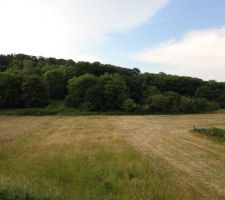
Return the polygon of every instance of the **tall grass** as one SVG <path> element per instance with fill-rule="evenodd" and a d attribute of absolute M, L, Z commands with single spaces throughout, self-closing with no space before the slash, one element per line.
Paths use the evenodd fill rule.
<path fill-rule="evenodd" d="M 154 160 L 150 161 L 137 152 L 120 141 L 111 141 L 113 145 L 108 147 L 91 141 L 87 141 L 79 145 L 77 150 L 73 144 L 61 145 L 38 145 L 37 140 L 41 141 L 39 136 L 26 138 L 0 151 L 0 199 L 3 200 L 94 200 L 124 200 L 150 200 L 168 200 L 185 199 L 185 193 L 183 189 L 171 179 L 171 173 L 165 168 L 161 168 L 159 164 Z"/>
<path fill-rule="evenodd" d="M 225 141 L 225 129 L 215 128 L 217 127 L 213 127 L 211 128 L 194 128 L 193 131 L 197 132 L 204 135 L 214 138 L 224 141 Z"/>

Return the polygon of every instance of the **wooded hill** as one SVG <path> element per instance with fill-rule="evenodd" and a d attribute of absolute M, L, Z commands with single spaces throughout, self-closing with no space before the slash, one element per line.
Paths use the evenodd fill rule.
<path fill-rule="evenodd" d="M 139 113 L 193 113 L 213 111 L 219 108 L 225 108 L 225 82 L 205 81 L 197 78 L 169 75 L 162 73 L 155 74 L 151 73 L 141 73 L 138 68 L 128 69 L 107 64 L 102 64 L 98 62 L 91 63 L 87 62 L 75 62 L 72 60 L 39 57 L 20 54 L 0 55 L 0 108 L 33 108 L 46 106 L 55 100 L 63 100 L 66 106 L 88 111 L 95 111 L 99 112 L 112 111 L 119 111 Z"/>

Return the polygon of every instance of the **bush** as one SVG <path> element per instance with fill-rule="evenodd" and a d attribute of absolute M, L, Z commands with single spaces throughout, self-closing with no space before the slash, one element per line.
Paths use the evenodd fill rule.
<path fill-rule="evenodd" d="M 121 109 L 122 104 L 124 100 L 127 96 L 127 88 L 125 82 L 121 76 L 117 74 L 112 75 L 106 74 L 98 78 L 89 74 L 88 74 L 69 80 L 69 94 L 66 100 L 66 105 L 74 107 L 79 107 L 83 109 L 87 108 L 88 110 L 95 110 L 102 111 L 117 110 Z M 87 107 L 87 101 L 89 106 Z"/>
<path fill-rule="evenodd" d="M 167 112 L 168 110 L 169 98 L 163 95 L 159 94 L 158 95 L 154 95 L 150 96 L 147 100 L 147 104 L 149 107 L 149 111 L 152 112 Z"/>
<path fill-rule="evenodd" d="M 219 98 L 221 93 L 218 89 L 208 86 L 202 86 L 200 87 L 196 90 L 195 97 L 200 98 L 204 98 L 210 100 L 215 100 Z"/>
<path fill-rule="evenodd" d="M 125 99 L 127 98 L 128 94 L 128 90 L 125 82 L 122 76 L 118 74 L 106 74 L 102 76 L 101 76 L 98 83 L 99 88 L 101 88 L 101 92 L 102 104 L 101 110 L 105 111 L 110 110 L 120 110 Z"/>
<path fill-rule="evenodd" d="M 41 107 L 46 106 L 49 102 L 49 94 L 47 84 L 42 77 L 35 75 L 29 75 L 31 76 L 26 76 L 23 81 L 22 90 L 23 95 L 22 96 L 24 107 Z"/>
<path fill-rule="evenodd" d="M 91 111 L 95 110 L 95 106 L 91 103 L 87 101 L 85 102 L 80 105 L 80 109 L 84 111 Z"/>
<path fill-rule="evenodd" d="M 218 107 L 217 103 L 208 101 L 204 98 L 196 98 L 182 97 L 181 100 L 181 111 L 185 113 L 192 113 L 205 112 L 212 111 L 218 109 Z"/>
<path fill-rule="evenodd" d="M 171 91 L 167 92 L 164 94 L 167 98 L 168 99 L 167 110 L 169 112 L 178 112 L 180 108 L 180 104 L 181 98 L 179 94 L 175 92 Z"/>
<path fill-rule="evenodd" d="M 6 73 L 0 73 L 0 108 L 11 107 L 20 107 L 21 105 L 21 88 L 22 82 L 20 78 L 16 75 L 14 75 Z"/>
<path fill-rule="evenodd" d="M 182 98 L 181 96 L 181 100 L 180 109 L 183 113 L 195 113 L 197 112 L 197 108 L 193 98 L 183 96 Z"/>
<path fill-rule="evenodd" d="M 129 98 L 127 99 L 123 102 L 122 109 L 127 112 L 133 111 L 136 107 L 136 104 L 134 100 Z"/>
<path fill-rule="evenodd" d="M 52 98 L 55 99 L 64 99 L 66 94 L 66 83 L 67 85 L 66 77 L 66 73 L 62 70 L 64 69 L 55 69 L 47 71 L 44 75 L 45 79 L 47 82 L 49 86 L 49 90 Z"/>
<path fill-rule="evenodd" d="M 85 100 L 86 91 L 92 86 L 96 84 L 97 82 L 97 77 L 93 76 L 95 75 L 86 74 L 77 78 L 75 77 L 69 80 L 68 85 L 69 94 L 67 95 L 66 100 L 66 105 L 68 106 L 75 107 L 79 107 Z"/>

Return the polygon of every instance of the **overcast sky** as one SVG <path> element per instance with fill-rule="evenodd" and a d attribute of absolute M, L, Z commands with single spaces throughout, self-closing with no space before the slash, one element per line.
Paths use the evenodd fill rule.
<path fill-rule="evenodd" d="M 0 54 L 22 53 L 39 56 L 51 56 L 59 58 L 71 58 L 75 60 L 98 61 L 131 68 L 136 67 L 143 71 L 154 72 L 164 72 L 173 74 L 193 76 L 205 79 L 213 79 L 225 82 L 225 0 L 0 0 Z"/>

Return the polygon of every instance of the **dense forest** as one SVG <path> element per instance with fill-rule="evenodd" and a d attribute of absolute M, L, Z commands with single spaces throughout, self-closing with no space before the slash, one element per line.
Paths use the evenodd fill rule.
<path fill-rule="evenodd" d="M 128 69 L 106 64 L 102 64 L 98 62 L 91 63 L 87 62 L 75 62 L 72 60 L 39 57 L 20 54 L 13 54 L 9 55 L 0 55 L 0 108 L 33 108 L 44 107 L 57 100 L 58 101 L 64 102 L 65 106 L 87 111 L 107 112 L 108 111 L 123 111 L 127 113 L 193 113 L 213 111 L 219 108 L 225 108 L 225 82 L 205 81 L 197 78 L 169 75 L 162 73 L 155 74 L 151 73 L 141 73 L 138 68 Z"/>

